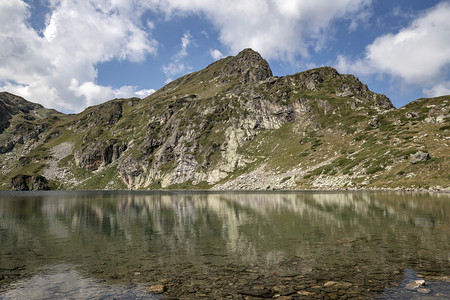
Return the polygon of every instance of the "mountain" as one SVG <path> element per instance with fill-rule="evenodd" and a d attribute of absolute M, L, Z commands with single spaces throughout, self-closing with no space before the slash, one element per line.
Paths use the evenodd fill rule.
<path fill-rule="evenodd" d="M 267 62 L 256 52 L 246 48 L 236 56 L 222 59 L 201 70 L 177 79 L 146 98 L 116 99 L 87 109 L 79 114 L 65 115 L 7 93 L 0 93 L 0 189 L 262 189 L 413 188 L 450 190 L 448 145 L 450 137 L 450 96 L 416 100 L 399 109 L 395 108 L 387 97 L 371 91 L 353 75 L 339 74 L 334 68 L 324 67 L 282 77 L 274 77 Z"/>

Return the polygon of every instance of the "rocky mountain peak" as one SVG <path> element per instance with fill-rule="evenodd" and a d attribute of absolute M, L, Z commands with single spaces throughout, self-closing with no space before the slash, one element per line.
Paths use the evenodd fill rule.
<path fill-rule="evenodd" d="M 325 66 L 292 75 L 291 77 L 296 79 L 301 88 L 315 92 L 324 92 L 330 95 L 334 95 L 338 97 L 347 97 L 370 103 L 373 105 L 382 109 L 390 109 L 394 107 L 387 96 L 373 92 L 355 76 L 350 74 L 341 74 L 335 69 L 329 66 Z"/>
<path fill-rule="evenodd" d="M 227 63 L 226 68 L 226 74 L 230 76 L 242 76 L 241 80 L 240 78 L 241 83 L 248 83 L 261 81 L 273 76 L 272 71 L 267 61 L 257 52 L 249 48 L 247 48 L 240 52 Z"/>
<path fill-rule="evenodd" d="M 216 61 L 204 69 L 199 71 L 188 74 L 173 81 L 162 88 L 154 94 L 147 98 L 152 98 L 156 95 L 162 95 L 185 89 L 186 90 L 196 90 L 196 95 L 201 90 L 216 89 L 211 85 L 205 86 L 203 82 L 214 82 L 218 86 L 229 85 L 239 89 L 241 84 L 250 84 L 257 83 L 273 76 L 272 71 L 267 61 L 257 52 L 249 48 L 243 50 L 235 56 L 226 57 Z"/>

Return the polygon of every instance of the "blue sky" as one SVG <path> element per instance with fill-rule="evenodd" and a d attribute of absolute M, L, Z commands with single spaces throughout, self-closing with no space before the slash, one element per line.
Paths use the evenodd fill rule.
<path fill-rule="evenodd" d="M 78 112 L 89 106 L 120 97 L 144 97 L 184 74 L 202 69 L 221 57 L 236 54 L 248 46 L 259 52 L 269 63 L 275 75 L 282 76 L 321 66 L 332 66 L 342 73 L 354 74 L 373 91 L 387 95 L 396 107 L 400 107 L 418 98 L 450 94 L 450 0 L 403 0 L 395 1 L 373 0 L 110 0 L 9 0 L 0 3 L 0 90 L 17 94 L 29 100 L 67 113 Z"/>

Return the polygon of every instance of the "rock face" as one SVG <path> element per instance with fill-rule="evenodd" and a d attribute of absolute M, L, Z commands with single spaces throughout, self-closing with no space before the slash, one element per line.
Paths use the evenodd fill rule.
<path fill-rule="evenodd" d="M 95 171 L 102 167 L 104 167 L 117 160 L 127 147 L 123 142 L 119 142 L 115 140 L 110 140 L 112 141 L 94 142 L 85 147 L 75 152 L 74 157 L 76 165 L 86 170 L 91 171 Z"/>
<path fill-rule="evenodd" d="M 331 67 L 318 68 L 283 77 L 274 77 L 267 62 L 256 51 L 246 49 L 236 55 L 224 58 L 213 63 L 206 68 L 177 79 L 145 99 L 117 99 L 89 108 L 77 115 L 64 115 L 44 108 L 7 93 L 0 93 L 0 170 L 0 189 L 30 187 L 19 176 L 46 176 L 52 185 L 62 189 L 248 189 L 340 188 L 403 187 L 423 181 L 424 185 L 445 189 L 450 185 L 441 171 L 450 169 L 448 155 L 449 117 L 448 97 L 415 100 L 403 109 L 395 109 L 387 97 L 373 92 L 353 75 L 341 74 Z M 415 163 L 427 159 L 430 155 L 416 154 L 421 149 L 428 149 L 434 158 L 425 164 Z M 14 177 L 14 185 L 8 185 Z M 69 149 L 61 152 L 56 149 Z"/>
<path fill-rule="evenodd" d="M 44 190 L 50 190 L 50 186 L 49 183 L 46 178 L 42 176 L 18 175 L 11 179 L 10 190 L 21 191 Z"/>

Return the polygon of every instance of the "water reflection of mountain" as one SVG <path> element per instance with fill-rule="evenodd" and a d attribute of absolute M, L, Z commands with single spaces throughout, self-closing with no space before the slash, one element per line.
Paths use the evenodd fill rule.
<path fill-rule="evenodd" d="M 333 267 L 349 267 L 363 262 L 381 270 L 389 264 L 396 263 L 399 270 L 407 266 L 444 273 L 450 270 L 448 258 L 450 247 L 450 196 L 443 194 L 386 193 L 149 193 L 110 192 L 72 193 L 58 192 L 52 193 L 16 194 L 0 193 L 0 221 L 1 265 L 13 268 L 12 264 L 22 262 L 21 269 L 30 271 L 37 266 L 46 264 L 50 261 L 70 263 L 83 266 L 91 272 L 125 274 L 133 270 L 165 268 L 186 263 L 224 265 L 230 262 L 248 264 L 275 265 L 294 257 L 300 259 L 305 268 L 322 264 Z"/>

